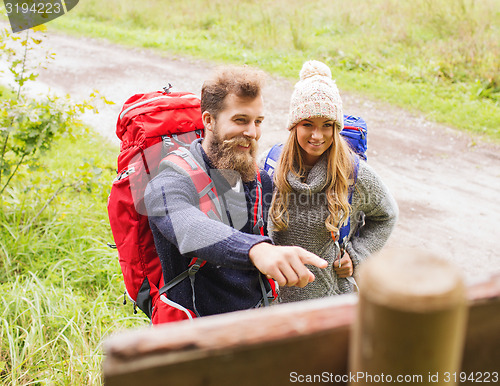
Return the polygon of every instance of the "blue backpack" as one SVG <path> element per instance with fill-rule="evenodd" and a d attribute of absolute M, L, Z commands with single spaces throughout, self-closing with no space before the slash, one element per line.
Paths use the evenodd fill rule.
<path fill-rule="evenodd" d="M 354 184 L 356 183 L 359 164 L 359 158 L 367 160 L 366 152 L 367 150 L 367 125 L 363 118 L 349 115 L 344 115 L 344 127 L 340 134 L 341 134 L 358 157 L 355 157 L 354 178 Z M 264 170 L 272 177 L 284 144 L 279 143 L 273 146 L 269 151 L 266 157 L 264 165 Z M 349 218 L 347 224 L 340 228 L 339 243 L 344 244 L 350 232 L 350 220 Z M 351 187 L 349 195 L 349 203 L 352 204 L 352 194 L 353 190 Z"/>

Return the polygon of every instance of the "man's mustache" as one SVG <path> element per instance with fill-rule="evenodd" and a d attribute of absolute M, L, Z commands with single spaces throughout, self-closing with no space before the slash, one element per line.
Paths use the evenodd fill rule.
<path fill-rule="evenodd" d="M 223 142 L 224 146 L 232 146 L 230 147 L 237 146 L 242 146 L 246 147 L 250 145 L 253 149 L 256 146 L 257 142 L 255 139 L 251 139 L 243 137 L 239 136 L 241 137 L 236 137 L 229 139 L 224 140 Z"/>

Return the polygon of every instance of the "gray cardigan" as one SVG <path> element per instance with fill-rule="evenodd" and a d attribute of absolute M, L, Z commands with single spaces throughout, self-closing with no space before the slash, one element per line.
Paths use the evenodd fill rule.
<path fill-rule="evenodd" d="M 278 245 L 293 245 L 300 246 L 314 253 L 328 261 L 328 268 L 322 269 L 312 266 L 308 266 L 317 279 L 303 288 L 293 287 L 281 287 L 279 302 L 290 302 L 353 292 L 353 286 L 347 279 L 338 278 L 333 268 L 333 263 L 339 252 L 325 224 L 328 212 L 325 189 L 326 177 L 326 157 L 322 156 L 310 171 L 304 183 L 290 171 L 287 177 L 294 191 L 290 200 L 288 209 L 289 219 L 289 225 L 286 230 L 278 232 L 273 231 L 271 222 L 269 222 L 269 234 L 274 243 Z M 388 239 L 396 223 L 398 214 L 398 208 L 396 203 L 385 184 L 372 168 L 364 161 L 360 160 L 357 179 L 352 199 L 350 240 L 346 248 L 353 262 L 355 272 L 360 262 L 381 249 Z M 356 221 L 359 217 L 361 211 L 366 215 L 366 224 L 361 230 L 358 237 L 354 235 Z"/>

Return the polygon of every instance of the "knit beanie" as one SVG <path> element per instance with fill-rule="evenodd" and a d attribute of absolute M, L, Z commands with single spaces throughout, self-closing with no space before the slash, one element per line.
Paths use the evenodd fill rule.
<path fill-rule="evenodd" d="M 305 119 L 319 117 L 323 117 L 332 119 L 339 131 L 343 129 L 343 114 L 342 103 L 338 89 L 332 77 L 330 68 L 322 62 L 312 60 L 304 63 L 300 73 L 300 80 L 296 84 L 291 97 L 288 124 L 287 129 L 291 130 L 296 124 Z"/>

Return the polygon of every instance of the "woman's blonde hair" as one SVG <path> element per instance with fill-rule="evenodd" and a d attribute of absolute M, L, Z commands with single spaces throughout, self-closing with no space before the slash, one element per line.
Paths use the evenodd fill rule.
<path fill-rule="evenodd" d="M 341 226 L 347 219 L 350 214 L 351 208 L 348 198 L 350 185 L 352 184 L 354 174 L 353 153 L 341 135 L 339 129 L 333 128 L 334 135 L 333 142 L 327 150 L 327 171 L 326 186 L 324 190 L 326 195 L 329 214 L 325 222 L 327 230 L 336 234 Z M 291 172 L 301 179 L 307 174 L 297 137 L 297 130 L 295 126 L 291 130 L 287 141 L 284 145 L 274 176 L 275 190 L 272 201 L 269 215 L 276 231 L 285 230 L 289 225 L 288 207 L 292 188 L 287 179 L 287 174 Z"/>

